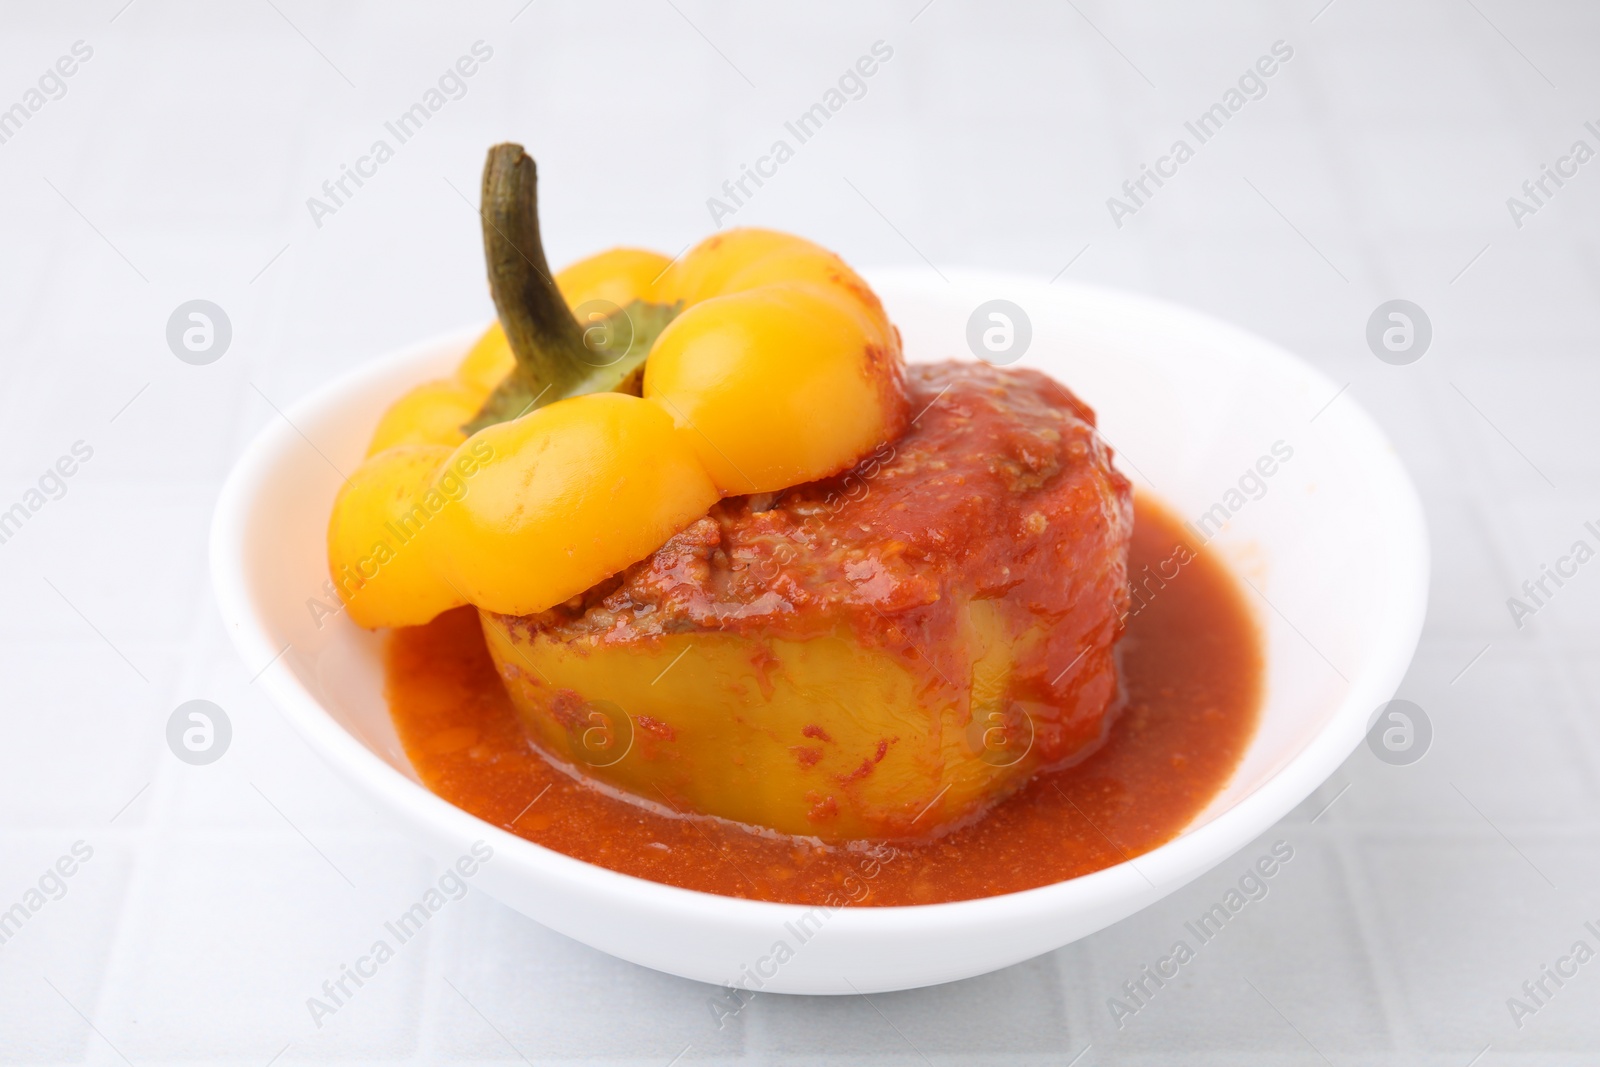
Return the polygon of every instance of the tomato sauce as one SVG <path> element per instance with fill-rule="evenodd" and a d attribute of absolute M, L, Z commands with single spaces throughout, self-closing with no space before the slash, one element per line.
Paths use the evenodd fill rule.
<path fill-rule="evenodd" d="M 474 608 L 453 610 L 426 626 L 394 631 L 386 647 L 387 697 L 397 730 L 418 776 L 437 795 L 495 825 L 569 856 L 645 879 L 734 897 L 807 904 L 907 905 L 969 899 L 1028 889 L 1087 874 L 1149 851 L 1176 836 L 1227 782 L 1253 735 L 1261 695 L 1261 654 L 1256 629 L 1231 575 L 1183 524 L 1143 496 L 1136 503 L 1129 567 L 1133 598 L 1119 653 L 1125 704 L 1102 747 L 1076 766 L 1039 775 L 977 822 L 927 843 L 833 847 L 709 818 L 681 816 L 603 792 L 551 763 L 530 745 L 489 658 Z"/>

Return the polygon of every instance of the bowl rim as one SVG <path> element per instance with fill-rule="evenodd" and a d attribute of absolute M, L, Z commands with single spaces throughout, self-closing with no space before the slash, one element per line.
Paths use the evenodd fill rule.
<path fill-rule="evenodd" d="M 321 385 L 272 420 L 252 439 L 231 469 L 216 503 L 209 535 L 210 574 L 217 607 L 245 665 L 271 661 L 258 681 L 303 739 L 346 780 L 433 841 L 485 841 L 522 871 L 541 874 L 597 901 L 647 905 L 661 921 L 710 921 L 751 931 L 772 929 L 822 906 L 732 897 L 656 882 L 579 860 L 511 833 L 458 808 L 389 764 L 343 727 L 285 664 L 250 593 L 245 532 L 257 493 L 286 452 L 304 440 L 294 426 L 393 375 L 400 364 L 425 362 L 447 346 L 469 344 L 485 326 L 481 323 L 436 334 L 364 362 Z M 1419 641 L 1427 606 L 1430 552 L 1422 504 L 1413 483 L 1379 425 L 1351 398 L 1347 398 L 1340 417 L 1379 445 L 1395 512 L 1386 528 L 1411 580 L 1396 585 L 1393 605 L 1376 616 L 1371 660 L 1349 678 L 1347 693 L 1322 728 L 1260 784 L 1229 807 L 1137 857 L 1072 879 L 994 896 L 930 904 L 850 906 L 830 910 L 829 928 L 838 935 L 944 933 L 1101 908 L 1132 896 L 1156 899 L 1217 865 L 1278 822 L 1331 776 L 1361 741 L 1373 710 L 1394 694 Z M 1011 291 L 1032 289 L 1062 298 L 1070 294 L 1187 321 L 1204 331 L 1245 341 L 1278 367 L 1325 383 L 1330 396 L 1339 386 L 1286 348 L 1233 324 L 1165 299 L 1110 287 L 1075 282 L 1053 285 L 1035 277 L 991 270 L 945 268 L 949 280 Z M 898 267 L 862 272 L 872 284 L 922 284 L 926 271 Z"/>

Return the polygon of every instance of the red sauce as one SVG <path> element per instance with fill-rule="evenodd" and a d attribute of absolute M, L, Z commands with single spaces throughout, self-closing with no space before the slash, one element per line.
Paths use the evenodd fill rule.
<path fill-rule="evenodd" d="M 677 817 L 607 795 L 555 767 L 531 747 L 494 671 L 473 608 L 451 611 L 427 626 L 395 631 L 386 646 L 387 696 L 398 733 L 420 778 L 433 792 L 481 818 L 556 851 L 637 877 L 712 893 L 773 901 L 887 906 L 971 899 L 1032 888 L 1087 874 L 1149 851 L 1176 836 L 1228 781 L 1255 730 L 1260 694 L 1261 658 L 1257 633 L 1232 577 L 1212 554 L 1194 543 L 1182 524 L 1145 498 L 1138 500 L 1129 564 L 1135 600 L 1119 650 L 1127 703 L 1101 749 L 1076 766 L 1040 775 L 977 823 L 926 844 L 843 849 L 760 833 L 719 820 Z"/>

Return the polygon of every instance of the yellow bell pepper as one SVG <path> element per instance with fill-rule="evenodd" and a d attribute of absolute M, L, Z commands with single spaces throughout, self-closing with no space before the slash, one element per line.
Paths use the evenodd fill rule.
<path fill-rule="evenodd" d="M 837 473 L 902 431 L 908 420 L 899 337 L 870 288 L 838 257 L 805 240 L 772 231 L 738 230 L 708 239 L 674 263 L 654 253 L 622 248 L 584 260 L 553 280 L 545 263 L 537 222 L 534 164 L 517 145 L 491 149 L 483 186 L 484 240 L 500 327 L 483 336 L 449 381 L 423 384 L 395 403 L 380 421 L 367 462 L 336 499 L 328 533 L 330 566 L 356 623 L 371 627 L 415 624 L 464 602 L 511 616 L 536 613 L 568 599 L 644 557 L 723 496 L 772 491 Z M 431 493 L 446 504 L 426 511 L 428 535 L 397 543 L 393 515 L 416 513 L 419 499 Z M 404 463 L 385 459 L 396 446 L 454 447 L 428 480 L 419 477 L 420 452 Z M 477 417 L 462 420 L 477 399 Z"/>

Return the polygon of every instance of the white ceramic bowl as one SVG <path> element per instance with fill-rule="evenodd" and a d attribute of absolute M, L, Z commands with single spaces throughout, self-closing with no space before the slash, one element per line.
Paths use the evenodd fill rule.
<path fill-rule="evenodd" d="M 446 863 L 481 839 L 495 850 L 472 883 L 539 922 L 605 952 L 652 968 L 712 983 L 731 984 L 748 968 L 770 971 L 776 942 L 789 942 L 794 956 L 757 980 L 764 991 L 843 994 L 919 987 L 974 976 L 1034 957 L 1101 929 L 1186 884 L 1260 835 L 1321 784 L 1363 739 L 1370 717 L 1398 686 L 1419 636 L 1427 593 L 1428 547 L 1421 507 L 1402 466 L 1376 425 L 1345 395 L 1323 410 L 1339 387 L 1288 353 L 1236 328 L 1170 304 L 1102 289 L 975 273 L 953 274 L 949 284 L 920 272 L 886 271 L 869 275 L 916 359 L 969 358 L 966 322 L 978 304 L 1001 297 L 1026 309 L 1034 335 L 1020 363 L 1052 374 L 1095 407 L 1124 472 L 1193 522 L 1219 503 L 1232 515 L 1210 544 L 1249 582 L 1266 649 L 1265 699 L 1259 730 L 1227 788 L 1174 840 L 1132 861 L 1063 883 L 981 900 L 920 906 L 843 909 L 826 916 L 818 933 L 800 946 L 787 926 L 813 909 L 702 894 L 617 874 L 532 844 L 452 806 L 420 785 L 402 752 L 382 698 L 379 639 L 338 616 L 317 624 L 307 599 L 323 596 L 325 525 L 340 476 L 356 467 L 383 407 L 413 383 L 447 374 L 481 327 L 417 345 L 348 374 L 296 405 L 262 432 L 232 471 L 214 516 L 210 550 L 215 594 L 232 638 L 252 675 L 277 657 L 260 682 L 310 745 Z M 1278 441 L 1293 450 L 1256 499 L 1228 493 Z"/>

